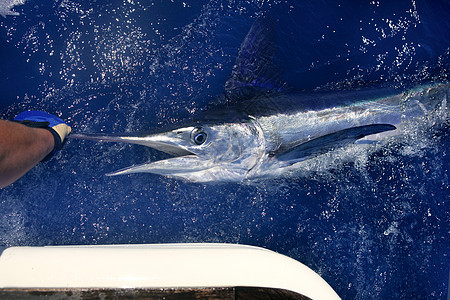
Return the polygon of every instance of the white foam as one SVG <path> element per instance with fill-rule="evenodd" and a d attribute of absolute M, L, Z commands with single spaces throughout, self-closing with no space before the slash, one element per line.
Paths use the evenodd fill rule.
<path fill-rule="evenodd" d="M 19 14 L 18 12 L 12 11 L 10 10 L 14 7 L 18 5 L 23 5 L 25 2 L 25 0 L 0 0 L 0 15 L 4 17 L 5 19 L 8 15 L 13 16 L 18 16 Z"/>

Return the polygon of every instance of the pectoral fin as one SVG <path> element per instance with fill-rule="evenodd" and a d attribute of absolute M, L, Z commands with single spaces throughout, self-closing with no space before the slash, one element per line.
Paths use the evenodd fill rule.
<path fill-rule="evenodd" d="M 366 136 L 396 129 L 395 126 L 388 124 L 374 124 L 372 125 L 368 125 L 350 128 L 342 130 L 316 138 L 292 148 L 284 152 L 274 155 L 278 160 L 293 163 L 325 153 L 331 150 L 354 142 Z"/>

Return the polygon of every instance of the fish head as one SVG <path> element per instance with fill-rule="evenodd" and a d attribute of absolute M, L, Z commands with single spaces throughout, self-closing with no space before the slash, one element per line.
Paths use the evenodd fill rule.
<path fill-rule="evenodd" d="M 258 137 L 257 131 L 253 131 L 251 126 L 247 124 L 225 123 L 212 125 L 206 124 L 178 129 L 162 135 L 170 140 L 171 145 L 178 147 L 197 156 L 201 160 L 209 160 L 214 163 L 229 163 L 238 160 L 247 155 L 247 150 L 251 147 L 255 146 L 255 141 Z"/>
<path fill-rule="evenodd" d="M 245 178 L 246 174 L 260 162 L 265 152 L 265 143 L 261 128 L 254 120 L 229 123 L 199 123 L 169 131 L 146 136 L 138 143 L 164 152 L 175 156 L 170 158 L 124 169 L 109 175 L 116 175 L 143 172 L 153 173 L 171 177 L 182 178 L 192 181 L 202 182 L 213 181 L 240 181 Z"/>

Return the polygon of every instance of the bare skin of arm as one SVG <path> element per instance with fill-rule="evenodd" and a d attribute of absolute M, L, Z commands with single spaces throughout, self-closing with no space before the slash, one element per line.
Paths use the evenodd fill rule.
<path fill-rule="evenodd" d="M 48 130 L 40 128 L 31 128 L 19 123 L 4 120 L 0 120 L 0 188 L 7 186 L 17 180 L 43 159 L 53 150 L 55 141 L 53 136 Z"/>

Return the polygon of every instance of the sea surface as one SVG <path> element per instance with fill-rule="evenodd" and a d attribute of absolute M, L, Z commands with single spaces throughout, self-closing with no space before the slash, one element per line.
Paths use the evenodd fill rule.
<path fill-rule="evenodd" d="M 318 273 L 345 299 L 446 299 L 449 279 L 449 127 L 446 118 L 419 123 L 401 137 L 365 151 L 349 148 L 342 154 L 352 159 L 317 158 L 309 168 L 287 177 L 252 183 L 198 184 L 147 174 L 108 177 L 103 174 L 135 164 L 167 158 L 166 154 L 138 145 L 70 140 L 52 160 L 38 165 L 17 182 L 0 191 L 0 246 L 142 243 L 220 242 L 256 245 L 287 255 L 305 264 Z M 220 0 L 214 1 L 74 1 L 0 0 L 0 119 L 11 119 L 23 110 L 42 110 L 58 115 L 70 124 L 74 132 L 130 133 L 154 130 L 180 121 L 205 107 L 215 96 L 222 93 L 242 41 L 257 16 L 269 15 L 276 27 L 276 62 L 283 71 L 283 80 L 298 91 L 329 90 L 348 90 L 364 87 L 392 87 L 402 90 L 448 81 L 450 62 L 450 1 L 371 1 L 263 1 Z"/>

